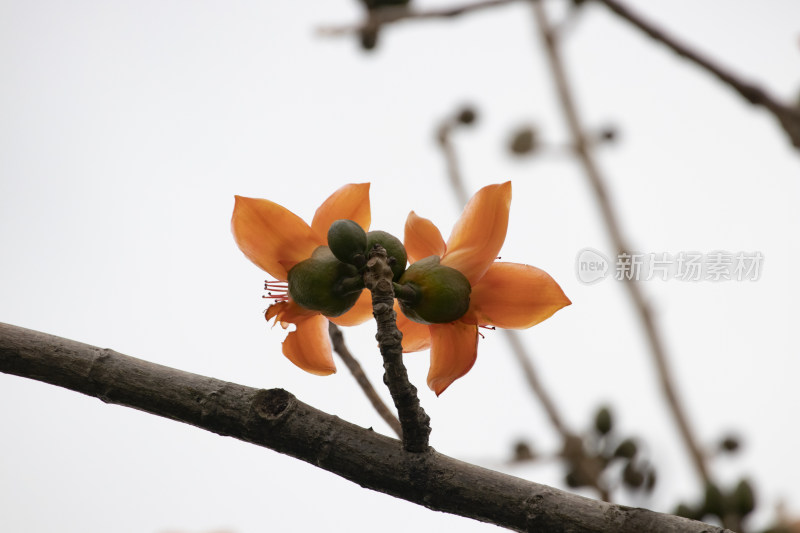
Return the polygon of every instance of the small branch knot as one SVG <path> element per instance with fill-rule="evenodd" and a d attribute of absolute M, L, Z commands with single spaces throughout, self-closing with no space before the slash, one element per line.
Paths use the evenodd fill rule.
<path fill-rule="evenodd" d="M 252 405 L 255 412 L 260 418 L 270 421 L 278 420 L 285 412 L 290 405 L 294 397 L 292 394 L 283 389 L 272 389 L 268 390 L 261 390 L 256 393 Z"/>

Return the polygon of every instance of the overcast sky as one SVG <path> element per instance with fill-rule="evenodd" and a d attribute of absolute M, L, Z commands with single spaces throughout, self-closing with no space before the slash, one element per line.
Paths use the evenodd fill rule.
<path fill-rule="evenodd" d="M 389 432 L 344 368 L 330 378 L 311 377 L 279 354 L 284 332 L 264 324 L 263 273 L 238 251 L 228 230 L 234 194 L 270 198 L 309 220 L 319 203 L 344 183 L 370 181 L 373 227 L 400 235 L 409 210 L 432 219 L 446 236 L 459 215 L 433 135 L 440 120 L 467 102 L 477 107 L 479 122 L 453 136 L 470 193 L 486 184 L 512 180 L 514 197 L 503 260 L 533 264 L 554 275 L 574 304 L 523 334 L 542 377 L 572 428 L 587 428 L 598 405 L 612 405 L 622 432 L 641 437 L 660 477 L 652 500 L 617 495 L 622 502 L 670 511 L 680 498 L 697 498 L 700 489 L 661 397 L 646 342 L 621 284 L 611 278 L 588 286 L 576 277 L 576 255 L 586 247 L 611 254 L 597 206 L 575 161 L 560 155 L 512 160 L 505 148 L 512 129 L 534 122 L 551 145 L 568 139 L 529 8 L 518 4 L 449 21 L 408 22 L 386 29 L 376 53 L 364 55 L 353 38 L 319 38 L 317 27 L 358 20 L 358 6 L 352 1 L 269 2 L 0 0 L 0 321 L 52 333 L 177 368 L 257 387 L 283 387 L 317 408 L 379 432 Z M 798 324 L 798 158 L 774 119 L 593 4 L 573 25 L 564 51 L 583 117 L 591 127 L 617 126 L 621 140 L 598 153 L 628 238 L 640 253 L 760 252 L 764 259 L 758 281 L 642 281 L 664 333 L 678 385 L 700 439 L 709 446 L 727 430 L 744 436 L 743 453 L 712 464 L 726 484 L 748 474 L 757 488 L 762 525 L 780 500 L 800 516 L 796 461 L 799 354 L 790 336 Z M 447 526 L 463 531 L 491 531 L 495 527 L 438 513 L 361 488 L 317 468 L 260 448 L 33 381 L 0 374 L 0 526 L 7 531 L 78 533 L 92 532 L 235 531 L 424 531 Z M 514 440 L 529 438 L 542 453 L 554 453 L 559 441 L 527 388 L 501 334 L 487 332 L 474 369 L 437 399 L 424 385 L 428 354 L 408 354 L 407 365 L 433 423 L 432 444 L 439 452 L 563 488 L 563 472 L 552 462 L 520 468 L 506 465 Z M 800 5 L 795 1 L 683 1 L 627 2 L 717 59 L 788 100 L 800 93 Z M 376 385 L 382 380 L 372 324 L 345 330 L 346 339 Z"/>

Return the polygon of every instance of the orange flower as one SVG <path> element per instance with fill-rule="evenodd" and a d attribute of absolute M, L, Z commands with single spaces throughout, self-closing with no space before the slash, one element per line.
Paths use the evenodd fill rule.
<path fill-rule="evenodd" d="M 347 185 L 334 192 L 317 210 L 310 226 L 291 211 L 269 200 L 236 196 L 231 224 L 234 238 L 241 251 L 254 263 L 280 282 L 287 282 L 289 270 L 298 263 L 309 258 L 316 248 L 327 244 L 327 232 L 332 223 L 340 219 L 353 220 L 365 230 L 369 228 L 371 217 L 369 198 L 369 183 Z M 293 363 L 305 371 L 319 375 L 328 375 L 336 372 L 328 330 L 328 320 L 343 326 L 357 325 L 372 317 L 370 291 L 363 291 L 354 307 L 340 316 L 334 318 L 326 317 L 318 312 L 304 308 L 291 299 L 287 292 L 273 297 L 279 301 L 268 308 L 265 317 L 269 320 L 273 318 L 285 329 L 290 323 L 296 326 L 296 330 L 289 333 L 282 345 L 282 352 Z M 268 286 L 281 286 L 281 283 L 267 282 Z"/>
<path fill-rule="evenodd" d="M 431 348 L 431 361 L 427 384 L 438 395 L 457 379 L 467 373 L 473 365 L 477 357 L 478 326 L 494 326 L 513 329 L 528 328 L 552 316 L 555 312 L 571 303 L 557 283 L 545 272 L 532 266 L 514 263 L 495 262 L 506 235 L 511 197 L 511 182 L 497 185 L 490 185 L 479 190 L 465 208 L 446 245 L 437 227 L 431 221 L 410 212 L 405 227 L 405 245 L 409 260 L 413 263 L 432 255 L 441 256 L 441 264 L 459 270 L 471 284 L 470 302 L 467 312 L 456 321 L 442 324 L 421 324 L 405 317 L 397 304 L 398 326 L 403 334 L 403 348 L 406 353 Z"/>

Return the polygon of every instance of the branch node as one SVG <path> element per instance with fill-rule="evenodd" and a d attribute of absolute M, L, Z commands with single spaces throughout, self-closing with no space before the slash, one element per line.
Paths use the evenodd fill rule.
<path fill-rule="evenodd" d="M 292 394 L 283 389 L 272 389 L 268 390 L 261 390 L 257 392 L 253 399 L 252 407 L 256 414 L 263 419 L 270 421 L 274 421 L 282 417 L 287 410 L 294 399 Z"/>

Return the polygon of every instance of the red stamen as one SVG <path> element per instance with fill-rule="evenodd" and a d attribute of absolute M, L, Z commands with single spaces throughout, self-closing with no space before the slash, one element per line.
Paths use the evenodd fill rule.
<path fill-rule="evenodd" d="M 478 333 L 481 338 L 485 338 L 485 336 L 484 334 L 480 332 L 480 328 L 481 328 L 494 331 L 496 328 L 495 326 L 483 325 L 478 325 L 479 330 Z"/>
<path fill-rule="evenodd" d="M 271 280 L 266 280 L 264 287 L 268 294 L 262 296 L 262 298 L 275 300 L 277 302 L 288 301 L 289 297 L 288 290 L 288 282 L 284 281 Z"/>

